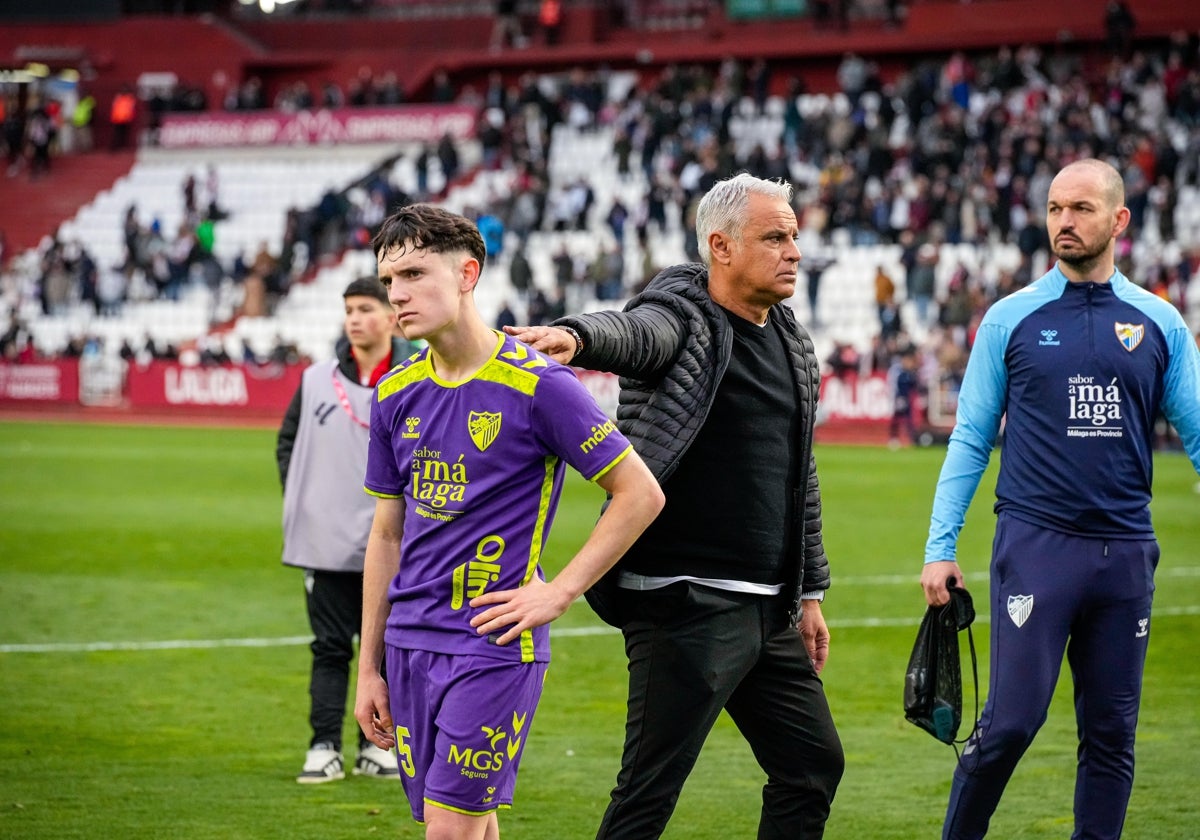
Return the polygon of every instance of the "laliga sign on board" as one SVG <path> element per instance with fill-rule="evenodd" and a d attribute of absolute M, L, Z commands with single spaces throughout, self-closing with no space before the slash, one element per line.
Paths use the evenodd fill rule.
<path fill-rule="evenodd" d="M 165 371 L 164 386 L 167 403 L 174 405 L 212 405 L 223 406 L 246 405 L 249 401 L 245 375 L 241 367 L 204 368 L 168 367 Z"/>
<path fill-rule="evenodd" d="M 157 408 L 219 409 L 223 415 L 235 410 L 283 412 L 299 384 L 304 369 L 304 365 L 282 365 L 254 366 L 223 365 L 214 367 L 183 365 L 154 360 L 147 365 L 131 365 L 128 370 L 125 394 L 128 405 L 135 410 Z"/>
<path fill-rule="evenodd" d="M 823 379 L 820 399 L 821 411 L 826 414 L 828 420 L 880 420 L 890 418 L 893 412 L 893 401 L 886 378 L 880 375 L 843 380 L 829 375 Z"/>

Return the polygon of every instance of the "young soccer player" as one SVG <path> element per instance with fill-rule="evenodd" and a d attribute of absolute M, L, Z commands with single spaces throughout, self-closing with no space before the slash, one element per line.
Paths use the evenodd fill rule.
<path fill-rule="evenodd" d="M 568 368 L 485 325 L 472 296 L 485 258 L 483 239 L 471 221 L 433 206 L 417 204 L 403 208 L 385 221 L 373 242 L 380 274 L 406 338 L 426 340 L 428 348 L 380 380 L 373 405 L 365 487 L 378 500 L 366 554 L 356 719 L 377 746 L 395 750 L 414 819 L 425 824 L 427 839 L 497 840 L 497 810 L 511 805 L 517 770 L 540 694 L 550 655 L 548 625 L 615 563 L 662 507 L 663 497 L 654 477 Z M 612 499 L 584 546 L 553 580 L 546 582 L 538 564 L 561 491 L 565 462 L 606 490 Z M 378 670 L 386 656 L 387 684 Z"/>

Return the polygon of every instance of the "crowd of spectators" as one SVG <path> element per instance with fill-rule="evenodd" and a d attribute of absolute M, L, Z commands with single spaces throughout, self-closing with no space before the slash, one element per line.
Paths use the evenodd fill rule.
<path fill-rule="evenodd" d="M 693 202 L 716 180 L 742 168 L 764 177 L 787 177 L 797 185 L 802 224 L 827 242 L 834 230 L 844 231 L 853 245 L 901 244 L 905 294 L 920 333 L 942 326 L 956 344 L 969 348 L 973 324 L 990 301 L 1029 282 L 1046 267 L 1048 246 L 1042 216 L 1051 177 L 1064 164 L 1086 155 L 1112 159 L 1125 171 L 1132 224 L 1119 253 L 1121 269 L 1185 310 L 1184 294 L 1196 266 L 1196 243 L 1175 249 L 1175 206 L 1182 188 L 1196 186 L 1200 157 L 1200 80 L 1195 39 L 1182 34 L 1158 51 L 1134 51 L 1126 58 L 1114 53 L 1105 67 L 1090 69 L 1069 52 L 1047 56 L 1035 48 L 1005 49 L 973 60 L 958 52 L 941 62 L 929 61 L 885 84 L 869 61 L 847 54 L 840 74 L 846 106 L 801 115 L 797 80 L 791 80 L 778 135 L 739 146 L 730 132 L 748 96 L 757 115 L 765 108 L 768 69 L 727 62 L 713 74 L 700 67 L 668 68 L 653 86 L 636 90 L 627 101 L 598 105 L 575 84 L 565 88 L 560 116 L 585 128 L 594 123 L 612 126 L 622 173 L 637 159 L 649 188 L 644 205 L 630 214 L 640 236 L 648 225 L 663 225 L 669 204 L 686 220 Z M 1015 244 L 1022 258 L 1016 270 L 989 277 L 958 266 L 940 300 L 934 281 L 939 249 L 943 243 Z M 547 197 L 552 219 L 533 218 L 532 226 L 577 227 L 580 185 L 568 183 Z M 884 336 L 903 331 L 896 306 L 879 300 Z M 545 207 L 538 195 L 535 177 L 533 203 Z"/>
<path fill-rule="evenodd" d="M 802 109 L 803 78 L 778 77 L 767 62 L 671 66 L 613 98 L 608 71 L 576 68 L 550 84 L 530 73 L 510 83 L 494 73 L 482 90 L 454 89 L 448 77 L 436 81 L 434 96 L 478 106 L 483 170 L 503 175 L 507 186 L 469 212 L 511 236 L 516 245 L 506 257 L 517 310 L 535 324 L 592 300 L 617 301 L 636 291 L 656 270 L 649 241 L 681 221 L 689 258 L 698 257 L 690 220 L 697 200 L 715 181 L 740 170 L 793 182 L 800 225 L 833 254 L 835 240 L 855 246 L 898 245 L 900 276 L 880 265 L 874 282 L 880 333 L 869 349 L 840 343 L 826 365 L 837 375 L 890 372 L 894 379 L 911 353 L 922 389 L 952 398 L 980 317 L 990 303 L 1035 279 L 1050 261 L 1042 216 L 1050 180 L 1064 164 L 1090 155 L 1111 160 L 1124 174 L 1132 224 L 1119 246 L 1118 265 L 1128 275 L 1187 312 L 1186 289 L 1200 266 L 1200 242 L 1176 243 L 1175 212 L 1181 193 L 1200 184 L 1200 55 L 1194 35 L 1181 34 L 1156 48 L 1131 48 L 1119 39 L 1102 63 L 1065 48 L 1048 53 L 1028 46 L 975 55 L 956 52 L 885 80 L 871 60 L 846 54 L 837 73 L 841 94 L 821 109 Z M 299 267 L 338 249 L 364 247 L 387 209 L 407 200 L 437 198 L 427 174 L 436 166 L 447 186 L 459 176 L 458 150 L 448 138 L 420 151 L 416 194 L 401 192 L 382 168 L 358 184 L 326 194 L 317 205 L 288 213 L 284 252 L 219 269 L 239 282 L 259 276 L 271 297 L 284 296 Z M 644 183 L 643 197 L 635 207 L 606 197 L 586 177 L 555 180 L 548 165 L 551 136 L 559 122 L 585 133 L 603 129 L 611 135 L 619 179 Z M 534 282 L 525 246 L 535 231 L 604 231 L 616 247 L 555 254 L 553 283 Z M 962 243 L 988 248 L 1015 244 L 1021 260 L 1014 270 L 981 270 L 968 265 L 939 266 L 940 245 Z M 86 261 L 56 242 L 46 253 L 40 287 L 60 288 L 65 272 L 82 291 L 88 288 Z M 167 296 L 182 269 L 172 267 L 169 248 L 147 248 L 141 239 L 130 246 L 131 257 Z M 390 83 L 364 71 L 344 102 L 369 105 Z M 260 83 L 248 78 L 229 107 L 263 107 Z M 833 260 L 800 265 L 813 289 Z M 294 89 L 275 107 L 300 107 L 313 93 Z M 812 323 L 813 328 L 837 340 L 838 323 Z M 343 94 L 331 89 L 315 94 L 334 102 Z M 167 272 L 161 271 L 147 251 L 164 256 Z M 196 232 L 178 231 L 176 244 Z"/>
<path fill-rule="evenodd" d="M 50 174 L 53 155 L 60 152 L 86 151 L 91 148 L 91 114 L 95 103 L 93 98 L 72 99 L 69 108 L 64 108 L 64 101 L 51 97 L 29 97 L 24 99 L 14 94 L 0 94 L 0 149 L 4 162 L 4 177 L 9 178 L 25 175 L 33 181 Z"/>

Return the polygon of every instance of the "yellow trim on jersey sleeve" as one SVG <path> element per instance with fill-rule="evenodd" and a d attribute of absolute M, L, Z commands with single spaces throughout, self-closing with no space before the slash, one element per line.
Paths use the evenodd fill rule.
<path fill-rule="evenodd" d="M 540 378 L 538 374 L 512 366 L 506 363 L 494 360 L 482 368 L 475 377 L 476 381 L 486 381 L 506 386 L 526 396 L 533 396 Z"/>
<path fill-rule="evenodd" d="M 402 363 L 392 370 L 379 384 L 377 390 L 377 400 L 381 402 L 417 381 L 428 379 L 444 387 L 455 388 L 471 382 L 482 381 L 503 385 L 529 397 L 533 396 L 540 378 L 538 371 L 548 368 L 550 363 L 538 353 L 520 342 L 513 342 L 513 349 L 501 352 L 505 345 L 505 335 L 496 332 L 498 341 L 493 354 L 481 368 L 468 378 L 460 381 L 448 381 L 439 377 L 428 355 L 409 364 Z"/>
<path fill-rule="evenodd" d="M 631 445 L 628 446 L 611 461 L 605 466 L 587 480 L 594 482 L 601 478 L 619 463 L 627 457 L 633 450 Z"/>
<path fill-rule="evenodd" d="M 417 361 L 406 367 L 398 366 L 384 379 L 377 385 L 377 401 L 381 403 L 389 397 L 394 395 L 410 385 L 427 378 L 431 369 L 427 359 Z"/>
<path fill-rule="evenodd" d="M 399 499 L 403 498 L 403 495 L 399 495 L 387 494 L 375 491 L 365 486 L 363 487 L 364 491 L 368 494 L 375 497 L 385 499 Z"/>
<path fill-rule="evenodd" d="M 513 349 L 498 354 L 497 358 L 502 359 L 524 370 L 531 370 L 548 367 L 548 361 L 522 342 L 514 341 Z"/>

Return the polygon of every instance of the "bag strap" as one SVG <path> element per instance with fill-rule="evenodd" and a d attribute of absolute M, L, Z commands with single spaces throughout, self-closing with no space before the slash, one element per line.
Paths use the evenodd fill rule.
<path fill-rule="evenodd" d="M 971 731 L 963 738 L 952 742 L 956 755 L 956 759 L 961 762 L 962 756 L 959 751 L 958 745 L 967 743 L 975 734 L 979 727 L 979 687 L 976 652 L 971 629 L 969 625 L 967 629 L 969 646 L 970 650 L 974 691 L 975 698 L 974 703 L 974 721 Z"/>
<path fill-rule="evenodd" d="M 962 756 L 957 745 L 967 743 L 979 729 L 979 684 L 976 651 L 973 638 L 972 624 L 975 616 L 972 598 L 966 589 L 956 586 L 952 578 L 948 583 L 951 599 L 951 606 L 955 612 L 958 630 L 967 629 L 970 650 L 974 693 L 974 715 L 972 729 L 964 738 L 951 742 L 956 754 L 956 760 L 961 764 Z"/>

